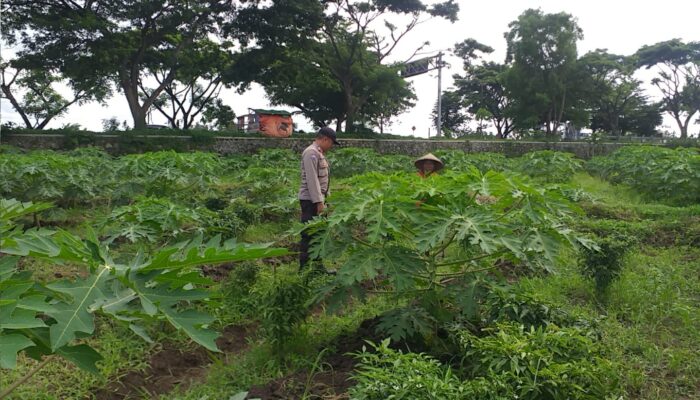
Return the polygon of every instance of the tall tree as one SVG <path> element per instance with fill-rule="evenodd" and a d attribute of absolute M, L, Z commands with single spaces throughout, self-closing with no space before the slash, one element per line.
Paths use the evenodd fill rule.
<path fill-rule="evenodd" d="M 235 123 L 236 115 L 231 107 L 223 103 L 222 99 L 218 98 L 207 105 L 204 109 L 201 121 L 208 129 L 221 130 L 233 129 Z"/>
<path fill-rule="evenodd" d="M 528 9 L 509 25 L 510 31 L 505 34 L 508 47 L 506 61 L 511 67 L 505 75 L 505 84 L 509 95 L 513 100 L 513 114 L 516 125 L 527 128 L 544 125 L 548 135 L 557 135 L 560 124 L 568 119 L 579 122 L 585 119 L 580 102 L 581 72 L 577 67 L 577 41 L 584 36 L 574 17 L 567 13 L 545 14 L 540 10 Z"/>
<path fill-rule="evenodd" d="M 267 61 L 258 63 L 261 77 L 254 78 L 265 86 L 273 102 L 301 105 L 300 110 L 313 119 L 326 119 L 332 114 L 339 128 L 344 120 L 346 129 L 352 129 L 356 119 L 361 117 L 372 95 L 369 89 L 377 83 L 371 81 L 377 76 L 385 74 L 383 68 L 392 68 L 385 62 L 406 35 L 422 22 L 424 15 L 444 17 L 454 21 L 458 8 L 453 0 L 427 7 L 422 1 L 374 0 L 363 2 L 348 0 L 318 1 L 320 19 L 308 18 L 315 22 L 319 22 L 317 31 L 299 48 L 284 48 L 270 40 L 270 32 L 280 31 L 275 25 L 286 10 L 282 2 L 275 2 L 271 7 L 251 12 L 257 24 L 252 32 L 244 29 L 240 33 L 256 39 L 255 45 L 248 51 L 253 55 L 267 54 Z M 409 15 L 409 22 L 400 27 L 386 20 L 392 14 Z M 319 104 L 314 100 L 306 100 L 305 105 L 300 102 L 302 92 L 313 97 L 316 90 L 318 96 L 327 99 Z M 380 34 L 377 24 L 383 20 L 387 35 Z M 277 7 L 280 11 L 270 14 L 270 9 Z M 310 77 L 307 73 L 310 69 L 315 73 Z M 270 75 L 271 71 L 278 72 L 279 76 Z M 279 77 L 290 77 L 295 79 L 283 80 Z M 285 36 L 287 32 L 279 34 Z"/>
<path fill-rule="evenodd" d="M 662 95 L 663 110 L 672 116 L 678 125 L 682 138 L 687 138 L 689 125 L 694 115 L 700 111 L 700 42 L 692 42 L 686 43 L 679 39 L 673 39 L 668 41 L 660 42 L 653 45 L 644 46 L 636 52 L 637 67 L 649 69 L 656 66 L 659 70 L 658 76 L 652 80 L 652 84 L 658 88 Z"/>
<path fill-rule="evenodd" d="M 513 131 L 514 125 L 510 115 L 512 102 L 507 93 L 503 83 L 504 76 L 508 69 L 507 65 L 491 62 L 476 61 L 480 59 L 482 53 L 489 54 L 493 52 L 493 48 L 480 43 L 473 39 L 468 39 L 455 45 L 455 54 L 463 59 L 465 75 L 454 75 L 455 85 L 465 104 L 469 113 L 475 116 L 482 108 L 490 113 L 490 120 L 496 128 L 498 138 L 506 138 Z"/>
<path fill-rule="evenodd" d="M 384 128 L 390 125 L 391 118 L 405 112 L 409 109 L 414 106 L 416 97 L 410 84 L 398 76 L 398 67 L 390 67 L 374 68 L 374 75 L 368 80 L 369 86 L 366 90 L 369 92 L 369 97 L 360 112 L 361 119 L 368 122 L 370 126 L 375 126 L 379 128 L 380 133 L 384 134 Z"/>
<path fill-rule="evenodd" d="M 43 129 L 54 119 L 66 113 L 73 104 L 82 104 L 96 98 L 102 98 L 106 95 L 106 91 L 101 91 L 99 87 L 88 90 L 79 87 L 73 86 L 59 75 L 50 70 L 44 69 L 39 66 L 13 66 L 11 61 L 6 62 L 0 61 L 0 85 L 1 97 L 7 99 L 21 118 L 26 128 L 31 129 Z M 66 84 L 73 93 L 68 99 L 60 94 L 56 87 L 61 84 Z"/>
<path fill-rule="evenodd" d="M 218 33 L 221 24 L 229 20 L 234 10 L 234 2 L 227 0 L 124 0 L 119 2 L 104 0 L 82 0 L 60 1 L 8 0 L 2 3 L 3 30 L 10 44 L 19 46 L 18 59 L 42 61 L 47 69 L 59 71 L 71 80 L 85 84 L 93 83 L 107 77 L 119 88 L 127 100 L 136 128 L 144 128 L 146 115 L 155 101 L 176 76 L 182 54 L 193 42 Z M 161 83 L 144 97 L 139 91 L 139 85 L 152 75 L 153 71 L 168 71 Z"/>
<path fill-rule="evenodd" d="M 173 129 L 190 129 L 201 116 L 202 112 L 218 97 L 224 86 L 221 74 L 228 68 L 232 58 L 226 48 L 232 46 L 228 43 L 219 44 L 208 39 L 193 43 L 193 45 L 184 50 L 179 67 L 173 80 L 166 84 L 160 96 L 153 102 L 153 106 L 167 119 Z M 158 71 L 154 69 L 153 74 L 155 85 L 159 86 L 166 81 L 169 74 L 168 70 Z M 142 98 L 147 100 L 154 90 L 141 83 L 140 87 Z"/>
<path fill-rule="evenodd" d="M 461 95 L 457 90 L 448 90 L 442 93 L 441 106 L 441 119 L 442 127 L 446 137 L 458 137 L 467 133 L 469 129 L 468 123 L 471 119 L 465 108 L 465 104 Z M 437 120 L 438 106 L 436 102 L 432 112 L 433 125 L 437 125 Z"/>
<path fill-rule="evenodd" d="M 587 84 L 587 102 L 591 110 L 591 129 L 598 131 L 602 131 L 615 135 L 620 135 L 630 132 L 641 135 L 651 135 L 655 130 L 655 126 L 648 126 L 654 123 L 660 124 L 661 118 L 657 106 L 649 103 L 648 98 L 644 94 L 639 80 L 633 78 L 634 66 L 627 57 L 608 53 L 606 50 L 599 49 L 586 54 L 579 59 L 580 67 L 586 72 Z"/>

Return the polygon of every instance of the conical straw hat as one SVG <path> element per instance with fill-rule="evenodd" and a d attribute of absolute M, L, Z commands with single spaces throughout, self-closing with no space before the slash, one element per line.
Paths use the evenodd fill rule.
<path fill-rule="evenodd" d="M 434 171 L 438 171 L 444 168 L 444 163 L 438 158 L 431 153 L 428 153 L 415 161 L 414 164 L 418 169 L 422 169 L 421 166 L 424 161 L 433 161 L 437 164 Z"/>

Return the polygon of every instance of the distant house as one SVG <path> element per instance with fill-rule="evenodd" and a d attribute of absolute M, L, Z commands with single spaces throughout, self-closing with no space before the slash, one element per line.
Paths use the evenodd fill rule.
<path fill-rule="evenodd" d="M 293 129 L 292 113 L 281 110 L 249 109 L 249 114 L 237 117 L 237 128 L 248 133 L 261 133 L 266 136 L 275 137 L 288 137 L 292 135 Z"/>

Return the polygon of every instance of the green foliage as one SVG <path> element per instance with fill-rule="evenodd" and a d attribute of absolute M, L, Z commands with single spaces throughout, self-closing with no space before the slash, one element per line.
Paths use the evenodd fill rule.
<path fill-rule="evenodd" d="M 469 393 L 460 380 L 449 369 L 444 367 L 436 360 L 424 354 L 404 353 L 399 350 L 394 350 L 389 347 L 389 338 L 378 344 L 369 343 L 373 351 L 367 351 L 364 346 L 362 352 L 353 355 L 360 361 L 352 378 L 358 383 L 349 390 L 351 398 L 360 400 L 413 399 L 419 400 L 428 399 L 434 400 L 441 399 L 465 399 Z"/>
<path fill-rule="evenodd" d="M 576 159 L 574 155 L 570 153 L 547 150 L 542 150 L 528 153 L 521 157 L 518 167 L 519 170 L 532 177 L 545 182 L 554 183 L 561 183 L 570 181 L 574 174 L 581 169 L 581 161 Z"/>
<path fill-rule="evenodd" d="M 150 196 L 164 196 L 168 195 L 185 196 L 193 192 L 205 193 L 208 184 L 215 182 L 222 164 L 221 159 L 214 154 L 201 152 L 187 153 L 177 153 L 173 151 L 162 151 L 142 154 L 131 154 L 120 158 L 115 172 L 121 181 L 117 189 L 117 193 L 122 196 L 131 196 L 140 193 Z"/>
<path fill-rule="evenodd" d="M 0 154 L 0 175 L 4 176 L 0 184 L 0 196 L 15 198 L 25 201 L 53 201 L 63 205 L 72 205 L 97 201 L 108 196 L 114 177 L 114 168 L 111 160 L 102 153 L 91 149 L 75 153 L 63 154 L 47 151 L 38 151 L 25 154 Z"/>
<path fill-rule="evenodd" d="M 333 177 L 343 178 L 368 172 L 383 172 L 392 173 L 400 171 L 409 171 L 414 169 L 412 159 L 407 156 L 399 155 L 380 155 L 375 151 L 371 149 L 351 148 L 342 148 L 331 152 L 328 156 Z"/>
<path fill-rule="evenodd" d="M 490 171 L 497 171 L 501 172 L 507 170 L 513 162 L 500 153 L 467 153 L 457 150 L 437 150 L 434 154 L 442 160 L 445 164 L 446 169 L 461 172 L 467 172 L 473 168 L 477 169 L 483 173 Z"/>
<path fill-rule="evenodd" d="M 418 330 L 424 336 L 438 324 L 451 321 L 474 298 L 463 294 L 477 272 L 495 268 L 495 262 L 502 259 L 540 271 L 550 270 L 556 266 L 563 250 L 580 243 L 587 245 L 585 239 L 576 237 L 564 224 L 571 211 L 567 202 L 556 193 L 534 188 L 517 177 L 494 172 L 481 173 L 474 168 L 465 173 L 448 173 L 427 179 L 420 179 L 413 175 L 366 174 L 350 180 L 351 193 L 339 194 L 338 205 L 326 219 L 312 222 L 309 228 L 318 232 L 312 247 L 312 254 L 330 262 L 341 262 L 336 279 L 318 294 L 320 300 L 329 296 L 330 305 L 346 302 L 351 293 L 361 298 L 368 293 L 389 293 L 415 302 L 415 306 L 425 312 L 390 314 L 385 324 L 395 337 L 409 337 L 416 333 L 415 327 L 432 327 Z M 410 315 L 413 320 L 396 319 L 402 315 Z"/>
<path fill-rule="evenodd" d="M 543 327 L 526 329 L 521 325 L 510 323 L 487 329 L 484 336 L 478 336 L 468 331 L 461 331 L 459 335 L 464 351 L 462 365 L 470 371 L 470 375 L 475 378 L 482 377 L 489 383 L 494 382 L 510 387 L 518 399 L 598 399 L 615 398 L 617 378 L 609 361 L 602 359 L 598 344 L 579 329 L 574 327 L 562 328 L 552 324 Z"/>
<path fill-rule="evenodd" d="M 0 335 L 6 337 L 8 345 L 1 348 L 2 367 L 13 367 L 17 351 L 26 350 L 28 355 L 38 359 L 43 355 L 56 354 L 91 372 L 96 372 L 94 363 L 101 357 L 87 345 L 71 345 L 75 340 L 93 335 L 95 330 L 94 319 L 97 314 L 113 319 L 129 327 L 132 331 L 146 340 L 150 340 L 142 326 L 147 323 L 166 322 L 209 350 L 218 351 L 214 340 L 217 334 L 208 327 L 214 318 L 195 309 L 194 305 L 214 297 L 206 288 L 212 283 L 202 276 L 197 266 L 248 260 L 285 254 L 286 250 L 242 245 L 231 242 L 220 243 L 220 238 L 215 238 L 206 243 L 198 236 L 189 241 L 158 250 L 149 255 L 140 252 L 128 260 L 117 262 L 107 246 L 97 241 L 94 234 L 89 234 L 87 240 L 83 240 L 65 231 L 51 231 L 43 229 L 24 230 L 14 224 L 17 218 L 45 209 L 48 205 L 25 203 L 3 199 L 0 203 L 0 251 L 6 255 L 0 263 Z M 37 258 L 58 264 L 69 263 L 83 266 L 87 272 L 86 276 L 73 280 L 60 280 L 43 283 L 31 279 L 31 271 L 18 271 L 16 264 L 21 257 Z"/>
<path fill-rule="evenodd" d="M 222 312 L 230 318 L 236 320 L 255 316 L 259 300 L 255 293 L 252 293 L 252 289 L 258 278 L 259 272 L 259 267 L 251 263 L 241 263 L 234 268 L 230 273 L 228 278 L 222 285 Z"/>
<path fill-rule="evenodd" d="M 582 93 L 585 88 L 577 62 L 577 41 L 583 37 L 583 33 L 576 20 L 572 15 L 563 12 L 548 14 L 539 9 L 528 9 L 509 25 L 510 29 L 505 35 L 508 46 L 506 62 L 510 67 L 504 75 L 504 85 L 513 102 L 510 113 L 517 127 L 526 129 L 545 125 L 547 136 L 556 137 L 559 125 L 565 121 L 585 121 L 585 109 L 582 104 Z"/>
<path fill-rule="evenodd" d="M 608 157 L 596 157 L 588 162 L 587 169 L 594 174 L 613 183 L 629 185 L 649 199 L 663 201 L 673 204 L 688 205 L 700 202 L 700 152 L 693 148 L 683 148 L 671 149 L 654 146 L 625 146 Z"/>
<path fill-rule="evenodd" d="M 262 320 L 262 326 L 266 337 L 275 348 L 281 349 L 289 338 L 293 336 L 297 328 L 309 314 L 308 302 L 310 295 L 309 287 L 299 275 L 293 276 L 282 276 L 263 294 L 259 305 L 258 312 Z"/>
<path fill-rule="evenodd" d="M 624 258 L 633 242 L 631 238 L 620 235 L 614 235 L 603 238 L 596 239 L 597 248 L 582 249 L 580 257 L 580 263 L 583 275 L 594 280 L 596 289 L 598 293 L 605 293 L 609 286 L 620 277 L 624 263 Z"/>
<path fill-rule="evenodd" d="M 185 234 L 190 234 L 203 231 L 206 220 L 210 219 L 212 213 L 205 209 L 189 209 L 164 198 L 140 197 L 133 204 L 116 208 L 106 219 L 103 229 L 104 233 L 109 237 L 109 243 L 121 237 L 132 243 L 138 243 L 144 240 L 153 243 L 165 238 L 170 239 L 179 237 Z"/>
<path fill-rule="evenodd" d="M 500 323 L 513 322 L 521 325 L 527 330 L 533 327 L 540 328 L 550 325 L 561 326 L 576 326 L 582 329 L 586 329 L 585 334 L 589 336 L 595 336 L 595 332 L 591 328 L 591 324 L 586 320 L 570 315 L 554 305 L 544 302 L 525 292 L 521 289 L 514 288 L 509 285 L 491 285 L 486 286 L 483 304 L 483 326 L 488 327 Z"/>
<path fill-rule="evenodd" d="M 651 81 L 662 94 L 661 108 L 675 119 L 678 125 L 682 139 L 688 138 L 688 128 L 695 115 L 700 109 L 700 71 L 697 66 L 700 61 L 700 42 L 690 42 L 686 43 L 679 39 L 673 39 L 651 45 L 642 46 L 635 55 L 636 67 L 649 69 L 656 66 L 658 70 L 658 76 Z"/>

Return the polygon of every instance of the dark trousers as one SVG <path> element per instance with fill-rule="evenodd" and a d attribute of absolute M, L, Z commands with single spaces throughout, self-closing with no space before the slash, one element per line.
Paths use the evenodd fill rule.
<path fill-rule="evenodd" d="M 300 270 L 303 270 L 309 262 L 309 248 L 313 235 L 309 234 L 305 229 L 301 234 L 299 262 L 300 266 Z M 301 222 L 305 223 L 313 219 L 318 213 L 317 205 L 309 200 L 300 200 L 301 210 Z"/>

